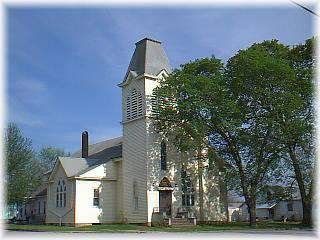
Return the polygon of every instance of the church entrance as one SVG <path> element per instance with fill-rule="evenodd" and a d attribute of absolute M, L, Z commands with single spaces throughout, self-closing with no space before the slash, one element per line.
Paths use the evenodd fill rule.
<path fill-rule="evenodd" d="M 172 198 L 172 190 L 173 190 L 169 180 L 167 178 L 163 178 L 160 183 L 159 186 L 159 211 L 162 213 L 166 213 L 167 216 L 171 216 Z"/>
<path fill-rule="evenodd" d="M 159 209 L 161 213 L 166 213 L 167 216 L 171 216 L 171 212 L 172 198 L 172 191 L 170 190 L 161 190 L 163 191 L 159 191 Z"/>

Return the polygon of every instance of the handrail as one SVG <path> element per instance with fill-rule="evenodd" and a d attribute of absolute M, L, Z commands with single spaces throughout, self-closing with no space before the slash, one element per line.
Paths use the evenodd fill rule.
<path fill-rule="evenodd" d="M 62 224 L 62 218 L 70 212 L 71 212 L 72 209 L 73 211 L 73 207 L 71 208 L 66 212 L 62 215 L 58 215 L 58 214 L 51 210 L 48 210 L 59 218 L 59 226 L 63 225 Z"/>

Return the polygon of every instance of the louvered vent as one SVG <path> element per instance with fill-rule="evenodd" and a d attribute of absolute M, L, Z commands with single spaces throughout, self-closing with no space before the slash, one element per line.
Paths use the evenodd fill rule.
<path fill-rule="evenodd" d="M 142 95 L 140 91 L 135 89 L 132 89 L 127 98 L 126 103 L 126 119 L 129 120 L 134 119 L 143 115 L 143 106 Z"/>

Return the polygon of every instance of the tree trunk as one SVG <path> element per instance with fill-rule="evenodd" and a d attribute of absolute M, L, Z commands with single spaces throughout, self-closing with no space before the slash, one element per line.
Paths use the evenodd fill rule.
<path fill-rule="evenodd" d="M 223 176 L 224 174 L 220 172 L 219 174 L 219 178 L 220 196 L 220 204 L 222 204 L 225 212 L 225 216 L 226 222 L 229 222 L 228 202 L 227 186 L 226 184 L 225 177 Z"/>
<path fill-rule="evenodd" d="M 312 225 L 312 205 L 310 200 L 304 201 L 303 199 L 302 201 L 303 213 L 303 217 L 302 224 L 310 226 Z"/>
<path fill-rule="evenodd" d="M 246 204 L 248 208 L 249 216 L 250 227 L 251 226 L 256 226 L 256 202 L 255 198 L 251 197 L 247 197 L 246 200 Z"/>
<path fill-rule="evenodd" d="M 292 164 L 294 169 L 295 175 L 295 177 L 297 181 L 301 197 L 303 210 L 303 218 L 302 223 L 307 225 L 311 225 L 312 223 L 312 201 L 311 191 L 310 194 L 307 194 L 303 179 L 303 175 L 301 171 L 298 158 L 297 158 L 295 150 L 293 146 L 288 146 L 288 149 Z"/>
<path fill-rule="evenodd" d="M 200 221 L 204 221 L 204 213 L 203 209 L 204 201 L 203 184 L 202 171 L 201 160 L 202 159 L 198 158 L 198 171 L 199 187 L 199 207 Z"/>

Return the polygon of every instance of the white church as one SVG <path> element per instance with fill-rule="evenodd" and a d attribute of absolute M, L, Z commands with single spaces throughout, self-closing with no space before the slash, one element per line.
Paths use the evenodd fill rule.
<path fill-rule="evenodd" d="M 226 220 L 227 207 L 224 200 L 224 190 L 217 169 L 210 169 L 204 164 L 200 165 L 195 162 L 195 153 L 183 154 L 174 149 L 171 143 L 153 130 L 153 123 L 151 115 L 151 97 L 153 89 L 159 84 L 159 79 L 165 78 L 172 71 L 160 41 L 144 38 L 136 43 L 134 52 L 124 79 L 118 86 L 122 89 L 122 126 L 123 136 L 89 145 L 89 135 L 86 131 L 82 133 L 82 149 L 76 152 L 70 157 L 62 157 L 58 158 L 53 170 L 47 174 L 48 181 L 29 197 L 28 203 L 20 211 L 20 217 L 30 222 L 61 225 L 76 226 L 92 224 L 123 223 L 139 223 L 148 225 L 165 223 L 169 225 L 174 224 L 193 224 L 197 222 L 222 221 Z M 203 173 L 201 177 L 197 174 L 200 169 Z"/>

